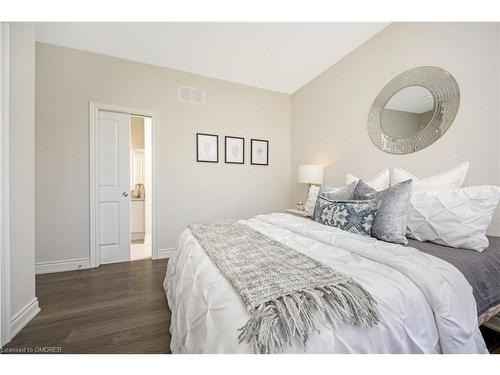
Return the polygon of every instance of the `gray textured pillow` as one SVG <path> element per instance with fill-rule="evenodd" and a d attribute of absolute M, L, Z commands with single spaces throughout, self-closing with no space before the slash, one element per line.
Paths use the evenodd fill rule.
<path fill-rule="evenodd" d="M 356 185 L 357 181 L 341 187 L 331 187 L 323 185 L 320 187 L 314 185 L 310 186 L 307 199 L 305 203 L 305 212 L 307 216 L 314 217 L 314 212 L 316 205 L 317 199 L 321 191 L 324 196 L 328 196 L 330 200 L 347 200 L 351 199 L 352 194 Z"/>
<path fill-rule="evenodd" d="M 380 240 L 406 245 L 408 241 L 406 237 L 407 215 L 409 209 L 412 190 L 412 180 L 407 180 L 379 192 L 374 189 L 362 181 L 359 181 L 353 192 L 352 199 L 361 200 L 379 198 L 381 202 L 372 226 L 372 236 Z"/>
<path fill-rule="evenodd" d="M 318 194 L 318 198 L 320 196 L 331 201 L 336 200 L 350 200 L 353 193 L 357 184 L 357 181 L 344 186 L 336 188 L 337 187 L 331 187 L 322 185 Z"/>

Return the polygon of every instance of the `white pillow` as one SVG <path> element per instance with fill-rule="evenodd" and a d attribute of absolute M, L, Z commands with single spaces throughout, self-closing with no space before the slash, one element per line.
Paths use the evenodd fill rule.
<path fill-rule="evenodd" d="M 320 187 L 315 185 L 311 185 L 308 192 L 308 196 L 304 205 L 304 210 L 306 215 L 312 217 L 314 212 L 317 199 L 320 188 Z"/>
<path fill-rule="evenodd" d="M 446 191 L 426 191 L 413 193 L 407 219 L 407 236 L 422 241 L 428 241 L 447 246 L 475 250 L 481 252 L 488 246 L 488 240 L 486 236 L 486 232 L 498 203 L 500 196 L 500 187 L 487 185 L 485 186 L 475 186 Z"/>
<path fill-rule="evenodd" d="M 384 190 L 389 188 L 390 176 L 389 169 L 384 169 L 376 174 L 374 178 L 370 180 L 363 179 L 364 182 L 370 186 L 378 191 Z M 353 182 L 357 182 L 361 179 L 349 173 L 346 173 L 345 178 L 345 184 L 347 185 Z"/>
<path fill-rule="evenodd" d="M 462 186 L 469 168 L 469 163 L 465 162 L 446 172 L 423 179 L 420 179 L 403 169 L 399 168 L 395 168 L 392 170 L 391 181 L 391 187 L 401 182 L 411 179 L 413 182 L 413 192 L 424 191 L 438 191 L 458 189 Z"/>

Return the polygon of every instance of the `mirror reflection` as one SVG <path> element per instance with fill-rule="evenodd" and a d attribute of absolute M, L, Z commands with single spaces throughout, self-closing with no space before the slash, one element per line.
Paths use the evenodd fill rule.
<path fill-rule="evenodd" d="M 410 86 L 404 88 L 399 91 L 389 99 L 381 113 L 380 124 L 384 133 L 393 138 L 407 138 L 414 135 L 427 126 L 433 117 L 435 104 L 433 95 L 427 88 L 420 86 Z"/>

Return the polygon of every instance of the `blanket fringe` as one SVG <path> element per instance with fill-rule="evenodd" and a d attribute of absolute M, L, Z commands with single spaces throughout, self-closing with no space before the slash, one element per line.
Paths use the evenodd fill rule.
<path fill-rule="evenodd" d="M 371 327 L 377 323 L 378 319 L 374 300 L 366 290 L 353 280 L 348 280 L 336 285 L 298 291 L 261 304 L 252 310 L 252 316 L 245 325 L 240 329 L 239 342 L 245 342 L 250 343 L 256 353 L 266 354 L 282 352 L 285 345 L 291 345 L 293 338 L 298 338 L 305 346 L 311 333 L 318 330 L 316 323 L 315 314 L 319 313 L 323 320 L 335 329 L 344 324 L 351 324 L 357 327 Z"/>

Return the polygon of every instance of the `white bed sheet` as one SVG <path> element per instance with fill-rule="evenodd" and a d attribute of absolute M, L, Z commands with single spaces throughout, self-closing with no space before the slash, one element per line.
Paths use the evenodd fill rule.
<path fill-rule="evenodd" d="M 240 222 L 322 262 L 350 276 L 366 288 L 376 300 L 380 322 L 372 328 L 356 328 L 348 324 L 335 330 L 326 325 L 320 325 L 319 331 L 312 334 L 306 346 L 297 340 L 284 352 L 292 353 L 488 353 L 479 330 L 475 303 L 470 285 L 458 270 L 446 262 L 417 250 L 356 235 L 306 219 L 286 214 L 261 215 Z M 244 325 L 250 316 L 236 291 L 211 260 L 187 228 L 180 237 L 175 253 L 169 262 L 164 285 L 171 312 L 171 349 L 173 353 L 252 353 L 252 347 L 245 343 L 238 343 L 238 329 Z"/>

